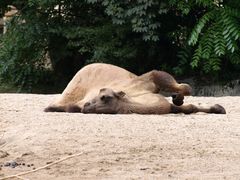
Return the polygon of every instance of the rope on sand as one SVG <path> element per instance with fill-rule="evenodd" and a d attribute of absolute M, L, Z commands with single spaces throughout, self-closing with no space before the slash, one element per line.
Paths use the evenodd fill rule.
<path fill-rule="evenodd" d="M 74 154 L 63 158 L 59 160 L 53 162 L 44 166 L 40 167 L 36 169 L 24 172 L 13 175 L 8 176 L 1 178 L 0 179 L 0 180 L 4 180 L 12 178 L 16 178 L 24 180 L 28 180 L 22 177 L 20 177 L 20 176 L 32 173 L 46 168 L 61 162 L 71 158 L 79 156 L 83 154 L 83 152 L 79 152 L 81 153 Z"/>

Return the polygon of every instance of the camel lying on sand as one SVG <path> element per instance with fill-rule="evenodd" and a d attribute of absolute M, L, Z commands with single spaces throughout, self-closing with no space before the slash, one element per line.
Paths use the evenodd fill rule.
<path fill-rule="evenodd" d="M 51 104 L 45 109 L 45 112 L 80 112 L 84 113 L 125 114 L 133 113 L 144 114 L 156 114 L 179 113 L 183 113 L 187 114 L 199 112 L 225 114 L 226 112 L 222 106 L 217 104 L 207 108 L 200 107 L 190 104 L 182 106 L 184 97 L 191 94 L 191 87 L 187 84 L 180 84 L 168 73 L 161 71 L 154 70 L 139 76 L 136 75 L 122 68 L 113 65 L 100 63 L 94 63 L 96 64 L 91 64 L 84 67 L 80 70 L 78 72 L 69 83 L 61 95 Z M 164 91 L 173 93 L 173 103 L 171 103 L 163 96 L 158 92 Z"/>

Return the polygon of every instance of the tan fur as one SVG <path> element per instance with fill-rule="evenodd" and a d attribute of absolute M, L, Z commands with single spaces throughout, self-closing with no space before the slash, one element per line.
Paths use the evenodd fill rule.
<path fill-rule="evenodd" d="M 45 111 L 66 111 L 71 112 L 71 108 L 75 112 L 82 110 L 85 104 L 91 102 L 95 98 L 99 96 L 100 89 L 106 88 L 110 90 L 105 93 L 113 93 L 122 91 L 126 94 L 124 97 L 125 101 L 116 101 L 116 103 L 123 103 L 119 105 L 119 107 L 124 105 L 127 108 L 116 111 L 116 113 L 128 113 L 151 114 L 161 114 L 170 113 L 172 110 L 172 105 L 158 92 L 162 90 L 179 93 L 182 96 L 191 94 L 191 87 L 186 84 L 178 84 L 172 76 L 165 72 L 154 70 L 145 74 L 138 76 L 122 68 L 113 65 L 100 63 L 94 63 L 96 64 L 91 64 L 84 67 L 73 77 L 60 97 L 48 107 Z"/>

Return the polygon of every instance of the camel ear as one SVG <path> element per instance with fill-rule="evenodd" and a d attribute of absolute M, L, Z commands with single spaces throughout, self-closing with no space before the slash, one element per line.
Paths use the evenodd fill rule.
<path fill-rule="evenodd" d="M 100 88 L 100 92 L 102 92 L 106 90 L 106 88 L 102 88 L 101 90 Z"/>
<path fill-rule="evenodd" d="M 125 96 L 127 94 L 125 92 L 121 91 L 120 91 L 116 93 L 116 96 L 119 98 L 121 98 Z"/>

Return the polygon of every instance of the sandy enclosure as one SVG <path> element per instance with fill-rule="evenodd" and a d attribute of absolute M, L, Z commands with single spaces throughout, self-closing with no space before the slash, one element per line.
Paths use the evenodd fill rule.
<path fill-rule="evenodd" d="M 185 102 L 200 105 L 211 105 L 218 103 L 226 107 L 227 115 L 205 114 L 201 113 L 190 115 L 176 114 L 160 115 L 105 115 L 57 113 L 44 113 L 43 110 L 57 95 L 11 94 L 0 94 L 0 179 L 7 176 L 31 170 L 37 169 L 46 165 L 52 165 L 43 169 L 17 177 L 25 179 L 93 179 L 217 179 L 240 179 L 240 97 L 187 97 Z M 51 163 L 76 154 L 78 155 L 53 165 Z M 21 165 L 15 167 L 5 166 L 7 162 L 15 162 Z"/>

